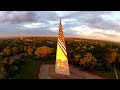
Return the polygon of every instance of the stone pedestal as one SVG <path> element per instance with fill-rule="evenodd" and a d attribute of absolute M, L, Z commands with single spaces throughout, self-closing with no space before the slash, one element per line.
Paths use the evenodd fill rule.
<path fill-rule="evenodd" d="M 70 79 L 70 75 L 65 75 L 59 74 L 55 72 L 55 65 L 50 65 L 49 70 L 49 75 L 54 78 L 59 79 Z"/>

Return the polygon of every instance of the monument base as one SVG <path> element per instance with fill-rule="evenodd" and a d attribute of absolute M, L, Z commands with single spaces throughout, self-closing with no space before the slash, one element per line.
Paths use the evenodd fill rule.
<path fill-rule="evenodd" d="M 65 75 L 56 73 L 55 70 L 55 65 L 50 65 L 49 70 L 49 75 L 54 78 L 61 79 L 70 79 L 70 75 Z"/>

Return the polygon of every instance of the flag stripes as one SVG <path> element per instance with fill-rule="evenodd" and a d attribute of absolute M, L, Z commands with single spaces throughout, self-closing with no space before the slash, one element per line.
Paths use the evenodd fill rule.
<path fill-rule="evenodd" d="M 66 52 L 62 50 L 65 50 L 61 48 L 63 47 L 60 47 L 60 44 L 58 44 L 62 51 L 67 59 L 69 59 L 67 57 L 67 53 L 64 53 Z"/>
<path fill-rule="evenodd" d="M 66 56 L 67 56 L 67 52 L 66 51 L 60 43 L 58 41 L 58 44 Z"/>
<path fill-rule="evenodd" d="M 58 44 L 62 50 L 65 56 L 67 57 L 67 53 L 65 44 L 63 31 L 62 28 L 61 19 L 60 21 L 59 29 L 58 40 Z"/>
<path fill-rule="evenodd" d="M 66 49 L 65 45 L 63 45 L 63 44 L 58 38 L 58 44 L 59 42 L 66 51 Z"/>

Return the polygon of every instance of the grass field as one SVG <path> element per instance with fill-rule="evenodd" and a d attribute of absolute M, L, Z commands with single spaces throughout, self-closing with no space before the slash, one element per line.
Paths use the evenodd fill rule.
<path fill-rule="evenodd" d="M 113 70 L 111 71 L 91 71 L 91 72 L 96 74 L 99 75 L 104 76 L 109 79 L 116 79 L 115 75 Z M 120 79 L 120 70 L 117 70 L 118 76 Z"/>
<path fill-rule="evenodd" d="M 53 63 L 54 63 L 54 60 L 44 60 L 46 61 L 42 60 L 36 60 L 28 58 L 29 59 L 25 58 L 26 62 L 25 64 L 21 66 L 20 73 L 14 76 L 13 79 L 38 79 L 38 76 L 40 65 L 44 63 L 50 63 L 48 64 Z"/>
<path fill-rule="evenodd" d="M 27 63 L 21 66 L 21 68 L 20 73 L 14 76 L 13 79 L 37 79 L 39 66 L 40 65 L 40 61 L 35 61 L 31 59 L 29 59 L 25 62 Z"/>
<path fill-rule="evenodd" d="M 37 61 L 30 59 L 28 59 L 26 63 L 27 64 L 22 65 L 21 68 L 20 73 L 14 76 L 13 79 L 38 79 L 38 74 L 40 65 L 44 63 L 51 63 L 48 61 L 38 61 L 37 59 Z M 92 71 L 92 73 L 103 76 L 109 79 L 115 79 L 115 76 L 114 71 Z M 118 75 L 120 78 L 120 71 L 118 71 Z"/>
<path fill-rule="evenodd" d="M 44 60 L 36 60 L 29 58 L 23 58 L 27 61 L 26 62 L 25 64 L 21 66 L 20 73 L 19 73 L 12 78 L 15 79 L 38 79 L 38 74 L 40 65 L 44 63 L 51 64 L 56 63 L 54 61 L 56 60 L 46 60 L 48 59 Z M 116 79 L 115 76 L 114 71 L 89 71 L 95 74 L 103 76 L 109 79 Z M 118 74 L 119 79 L 120 77 L 120 70 L 118 70 L 117 72 Z M 1 69 L 2 65 L 0 62 L 0 67 Z"/>

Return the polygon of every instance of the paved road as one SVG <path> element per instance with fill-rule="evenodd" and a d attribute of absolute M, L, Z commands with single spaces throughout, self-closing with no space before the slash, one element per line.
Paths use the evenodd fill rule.
<path fill-rule="evenodd" d="M 79 69 L 72 66 L 70 66 L 70 76 L 66 78 L 63 78 L 59 77 L 61 78 L 54 77 L 55 73 L 53 71 L 55 66 L 54 65 L 45 64 L 41 65 L 40 70 L 40 71 L 38 79 L 104 79 L 106 78 L 99 77 L 95 75 L 93 75 L 89 73 L 81 71 Z"/>
<path fill-rule="evenodd" d="M 23 53 L 21 53 L 16 55 L 10 56 L 11 59 L 15 59 L 19 58 L 23 55 L 25 54 Z"/>
<path fill-rule="evenodd" d="M 40 72 L 38 76 L 39 76 L 38 79 L 56 79 L 51 77 L 49 75 L 49 64 L 43 65 L 45 64 L 43 64 L 40 69 Z"/>

